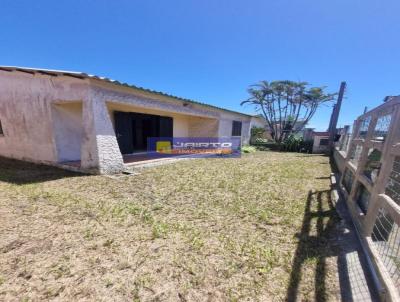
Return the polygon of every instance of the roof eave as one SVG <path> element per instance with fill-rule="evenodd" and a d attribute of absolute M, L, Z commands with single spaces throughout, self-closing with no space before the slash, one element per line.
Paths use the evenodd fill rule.
<path fill-rule="evenodd" d="M 81 79 L 93 79 L 109 83 L 116 85 L 130 88 L 149 93 L 160 96 L 171 98 L 171 99 L 211 108 L 228 112 L 241 115 L 248 117 L 252 117 L 252 115 L 212 105 L 189 99 L 183 98 L 158 91 L 152 90 L 111 79 L 106 77 L 102 77 L 82 72 L 70 71 L 54 70 L 48 69 L 23 67 L 13 66 L 0 66 L 0 70 L 9 71 L 18 71 L 30 73 L 36 73 L 43 74 L 51 76 L 69 76 Z"/>

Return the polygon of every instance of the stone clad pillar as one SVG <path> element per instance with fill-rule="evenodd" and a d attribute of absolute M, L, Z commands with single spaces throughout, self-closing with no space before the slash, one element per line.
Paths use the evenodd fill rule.
<path fill-rule="evenodd" d="M 124 165 L 123 160 L 108 111 L 104 100 L 91 97 L 83 101 L 83 139 L 81 153 L 81 167 L 89 172 L 99 174 L 109 174 L 118 173 L 124 170 Z"/>

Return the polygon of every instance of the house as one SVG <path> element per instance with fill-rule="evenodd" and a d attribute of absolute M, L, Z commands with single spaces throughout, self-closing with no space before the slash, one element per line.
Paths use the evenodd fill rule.
<path fill-rule="evenodd" d="M 159 92 L 149 90 L 101 77 L 79 72 L 0 66 L 0 156 L 59 166 L 66 168 L 73 167 L 82 171 L 105 174 L 122 172 L 125 168 L 127 155 L 146 150 L 147 137 L 241 137 L 243 143 L 248 143 L 250 135 L 250 121 L 252 116 L 222 108 L 185 99 Z"/>
<path fill-rule="evenodd" d="M 314 141 L 313 144 L 313 148 L 312 152 L 315 153 L 325 153 L 329 151 L 329 139 L 330 133 L 328 132 L 320 132 L 314 131 L 313 134 Z"/>

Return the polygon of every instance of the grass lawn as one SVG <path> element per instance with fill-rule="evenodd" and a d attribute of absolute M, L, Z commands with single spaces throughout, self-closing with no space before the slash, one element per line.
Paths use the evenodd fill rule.
<path fill-rule="evenodd" d="M 23 301 L 64 300 L 111 301 L 282 301 L 286 300 L 311 301 L 338 300 L 340 296 L 336 264 L 335 229 L 338 219 L 330 201 L 330 166 L 328 157 L 289 153 L 257 152 L 238 159 L 199 159 L 182 161 L 172 164 L 140 170 L 140 174 L 113 179 L 105 176 L 85 176 L 47 167 L 0 159 L 0 301 Z"/>

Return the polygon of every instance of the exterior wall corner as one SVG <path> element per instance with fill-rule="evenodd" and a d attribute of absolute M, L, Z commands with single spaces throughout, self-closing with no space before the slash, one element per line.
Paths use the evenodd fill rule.
<path fill-rule="evenodd" d="M 81 159 L 81 165 L 82 169 L 92 173 L 101 174 L 110 174 L 122 172 L 124 169 L 124 164 L 121 152 L 120 151 L 112 124 L 105 101 L 101 99 L 89 98 L 83 102 L 83 124 L 84 132 L 82 144 Z"/>

